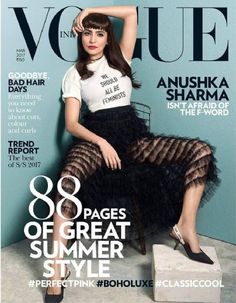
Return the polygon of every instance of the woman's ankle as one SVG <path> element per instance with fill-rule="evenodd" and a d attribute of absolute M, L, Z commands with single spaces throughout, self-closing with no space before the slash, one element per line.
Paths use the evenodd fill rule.
<path fill-rule="evenodd" d="M 191 234 L 195 234 L 197 233 L 196 231 L 196 227 L 194 223 L 186 221 L 179 221 L 177 224 L 178 229 L 179 227 L 180 233 L 182 230 L 182 232 Z"/>

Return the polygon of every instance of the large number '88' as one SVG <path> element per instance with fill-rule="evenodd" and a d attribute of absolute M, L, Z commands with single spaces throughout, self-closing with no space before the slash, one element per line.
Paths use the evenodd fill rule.
<path fill-rule="evenodd" d="M 40 175 L 33 178 L 30 183 L 30 189 L 32 193 L 36 198 L 30 202 L 29 209 L 29 211 L 30 215 L 36 219 L 41 220 L 45 220 L 51 217 L 53 214 L 55 210 L 55 203 L 47 196 L 51 191 L 53 187 L 53 183 L 51 179 L 49 177 L 42 175 Z M 56 207 L 56 211 L 58 215 L 65 219 L 69 219 L 65 217 L 64 217 L 61 210 L 61 207 L 64 201 L 67 199 L 74 203 L 77 207 L 77 211 L 76 215 L 72 218 L 70 218 L 70 220 L 77 219 L 75 218 L 79 217 L 82 211 L 82 205 L 79 199 L 77 197 L 73 196 L 79 191 L 80 187 L 80 182 L 76 177 L 67 175 L 69 176 L 64 176 L 60 178 L 57 184 L 57 189 L 63 198 L 57 202 Z M 38 199 L 43 200 L 49 207 L 49 212 L 48 216 L 44 218 L 40 218 L 35 215 L 34 210 L 35 203 L 36 203 Z M 67 193 L 62 187 L 62 182 L 65 178 L 69 178 L 73 180 L 75 185 L 74 192 L 71 194 Z M 46 180 L 47 184 L 47 189 L 45 193 L 43 194 L 39 192 L 35 189 L 35 182 L 37 178 L 42 178 Z"/>

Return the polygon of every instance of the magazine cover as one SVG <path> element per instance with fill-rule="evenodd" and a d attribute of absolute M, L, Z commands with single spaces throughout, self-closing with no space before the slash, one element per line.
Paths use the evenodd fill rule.
<path fill-rule="evenodd" d="M 215 302 L 232 303 L 236 301 L 234 288 L 236 281 L 236 210 L 235 173 L 236 159 L 235 84 L 236 44 L 235 40 L 236 8 L 234 1 L 219 0 L 137 1 L 104 0 L 100 1 L 9 0 L 1 2 L 1 245 L 2 303 L 72 302 L 101 303 L 143 302 Z"/>

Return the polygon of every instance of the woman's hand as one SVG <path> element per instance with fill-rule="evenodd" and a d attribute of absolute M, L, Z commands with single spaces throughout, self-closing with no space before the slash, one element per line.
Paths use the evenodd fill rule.
<path fill-rule="evenodd" d="M 79 13 L 75 18 L 73 22 L 72 29 L 73 32 L 76 36 L 78 32 L 83 32 L 84 30 L 84 28 L 82 22 L 84 18 L 88 15 L 89 15 L 89 10 L 87 9 L 85 9 Z"/>
<path fill-rule="evenodd" d="M 97 143 L 100 148 L 101 151 L 106 164 L 108 168 L 110 168 L 113 170 L 118 168 L 121 169 L 121 161 L 117 153 L 113 147 L 104 139 L 102 139 L 97 142 Z"/>

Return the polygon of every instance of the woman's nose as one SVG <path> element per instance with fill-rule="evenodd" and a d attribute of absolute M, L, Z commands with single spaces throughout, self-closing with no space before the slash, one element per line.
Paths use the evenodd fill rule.
<path fill-rule="evenodd" d="M 96 40 L 96 35 L 92 34 L 90 36 L 90 42 L 95 42 Z"/>

